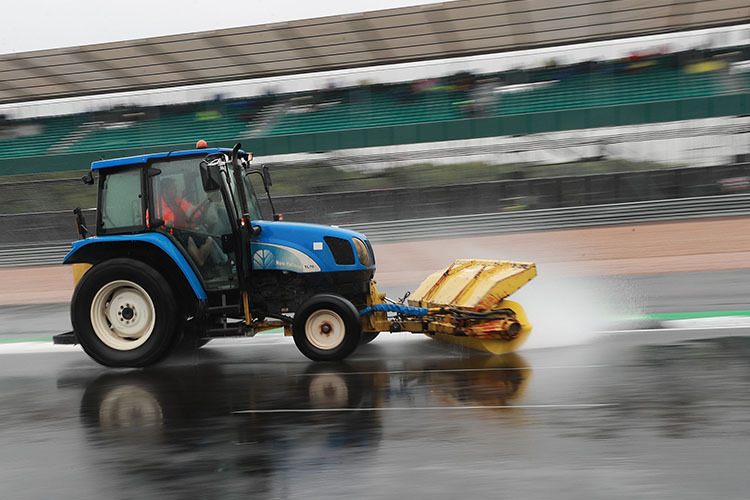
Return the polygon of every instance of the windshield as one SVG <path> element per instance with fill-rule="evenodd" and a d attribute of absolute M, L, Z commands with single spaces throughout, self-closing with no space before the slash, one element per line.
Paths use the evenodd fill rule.
<path fill-rule="evenodd" d="M 263 216 L 259 205 L 255 191 L 252 184 L 248 179 L 247 175 L 243 175 L 242 178 L 244 185 L 244 189 L 247 200 L 249 216 L 250 216 L 251 220 L 263 220 Z M 227 167 L 230 174 L 230 181 L 232 186 L 233 196 L 235 200 L 239 200 L 239 195 L 234 181 L 233 166 L 229 163 Z M 237 209 L 238 213 L 242 210 L 238 204 Z"/>
<path fill-rule="evenodd" d="M 185 158 L 183 159 L 171 159 L 154 163 L 154 167 L 160 170 L 158 174 L 150 177 L 152 184 L 151 194 L 154 220 L 160 220 L 165 227 L 175 227 L 194 230 L 200 226 L 202 232 L 213 235 L 219 235 L 231 232 L 230 224 L 226 208 L 218 192 L 207 193 L 203 188 L 195 158 Z"/>

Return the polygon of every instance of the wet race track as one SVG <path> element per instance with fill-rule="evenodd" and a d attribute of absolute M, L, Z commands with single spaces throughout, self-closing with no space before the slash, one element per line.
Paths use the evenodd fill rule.
<path fill-rule="evenodd" d="M 383 334 L 342 364 L 312 363 L 298 353 L 291 339 L 269 333 L 250 339 L 213 341 L 199 351 L 175 356 L 149 370 L 112 370 L 97 365 L 75 347 L 11 341 L 0 346 L 0 497 L 13 499 L 246 498 L 661 498 L 748 498 L 750 452 L 750 332 L 744 328 L 715 329 L 649 330 L 589 335 L 575 345 L 540 346 L 510 355 L 490 357 L 410 334 Z M 641 278 L 651 292 L 650 307 L 657 312 L 676 300 L 687 310 L 700 308 L 700 296 L 689 291 L 684 280 L 697 279 L 710 288 L 711 281 L 734 283 L 732 292 L 704 295 L 714 309 L 734 310 L 747 296 L 748 280 L 715 273 L 692 276 L 688 274 Z M 45 338 L 67 316 L 63 306 L 4 309 L 3 338 Z"/>

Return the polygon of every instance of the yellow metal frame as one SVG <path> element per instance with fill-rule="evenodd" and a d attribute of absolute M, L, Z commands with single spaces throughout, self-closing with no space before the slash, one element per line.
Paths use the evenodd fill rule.
<path fill-rule="evenodd" d="M 255 333 L 281 328 L 284 328 L 284 336 L 291 336 L 292 334 L 291 326 L 284 322 L 279 320 L 273 320 L 269 321 L 258 322 L 251 324 L 252 328 Z"/>
<path fill-rule="evenodd" d="M 249 306 L 249 299 L 247 291 L 243 291 L 242 293 L 243 305 L 243 309 L 245 320 L 246 326 L 251 326 L 252 322 L 252 315 Z"/>
<path fill-rule="evenodd" d="M 254 333 L 258 333 L 283 327 L 285 336 L 291 336 L 292 334 L 291 326 L 286 322 L 280 320 L 276 320 L 253 322 L 251 311 L 249 305 L 249 296 L 247 292 L 243 290 L 242 294 L 243 302 L 243 309 L 246 325 L 252 328 Z"/>
<path fill-rule="evenodd" d="M 362 319 L 362 332 L 373 333 L 385 331 L 390 331 L 391 322 L 387 320 L 387 312 L 374 312 Z M 376 282 L 371 280 L 369 286 L 369 293 L 367 299 L 367 306 L 385 303 L 385 298 L 386 294 L 379 292 L 376 287 Z"/>

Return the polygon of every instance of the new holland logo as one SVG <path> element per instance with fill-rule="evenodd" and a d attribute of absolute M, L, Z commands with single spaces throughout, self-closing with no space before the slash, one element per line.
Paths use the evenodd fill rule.
<path fill-rule="evenodd" d="M 320 268 L 311 258 L 300 251 L 295 249 L 278 245 L 261 243 L 259 248 L 253 252 L 253 268 L 257 270 L 282 270 L 300 273 L 319 272 Z"/>
<path fill-rule="evenodd" d="M 275 266 L 275 258 L 273 254 L 270 250 L 266 249 L 260 249 L 255 252 L 253 256 L 253 267 L 257 269 L 273 269 Z"/>

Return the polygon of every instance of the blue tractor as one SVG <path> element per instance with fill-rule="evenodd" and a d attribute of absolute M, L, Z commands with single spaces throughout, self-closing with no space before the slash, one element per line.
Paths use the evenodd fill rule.
<path fill-rule="evenodd" d="M 428 278 L 405 305 L 389 302 L 374 286 L 375 259 L 372 247 L 365 235 L 336 227 L 280 221 L 276 214 L 264 219 L 251 178 L 264 189 L 272 212 L 269 168 L 251 166 L 252 156 L 237 145 L 232 149 L 207 148 L 95 161 L 83 182 L 99 185 L 95 235 L 91 234 L 78 208 L 76 218 L 81 239 L 74 242 L 63 263 L 73 265 L 76 285 L 71 304 L 72 332 L 54 337 L 55 343 L 77 343 L 97 362 L 112 367 L 136 367 L 154 364 L 179 345 L 197 347 L 216 337 L 252 336 L 261 331 L 282 328 L 306 357 L 320 362 L 344 359 L 360 344 L 370 341 L 381 331 L 404 330 L 436 336 L 476 339 L 474 347 L 495 352 L 514 350 L 531 330 L 519 305 L 502 299 L 536 275 L 533 264 L 486 261 L 460 261 Z M 463 302 L 440 301 L 440 291 L 463 297 Z M 466 287 L 465 273 L 474 273 L 474 283 Z M 486 341 L 502 343 L 502 348 L 487 348 Z M 453 274 L 464 287 L 456 290 Z M 483 285 L 478 296 L 475 284 Z"/>

